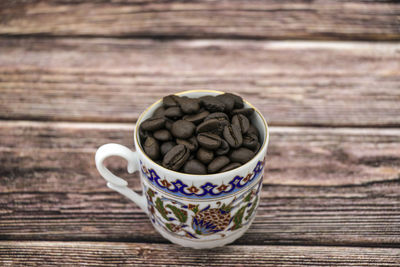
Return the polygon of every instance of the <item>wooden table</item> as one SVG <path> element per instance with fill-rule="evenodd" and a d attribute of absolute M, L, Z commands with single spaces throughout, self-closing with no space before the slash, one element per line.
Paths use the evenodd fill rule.
<path fill-rule="evenodd" d="M 32 0 L 28 1 L 1 1 L 0 8 L 0 266 L 93 265 L 219 265 L 230 266 L 309 265 L 400 266 L 400 4 L 395 1 L 271 1 L 103 1 L 74 0 L 62 1 Z M 134 123 L 143 109 L 164 95 L 190 89 L 213 89 L 238 93 L 259 108 L 267 118 L 272 128 L 260 207 L 255 222 L 244 236 L 228 247 L 209 250 L 193 250 L 170 244 L 154 230 L 145 214 L 133 203 L 107 188 L 94 165 L 94 152 L 103 143 L 115 142 L 132 147 Z M 106 163 L 114 172 L 126 178 L 134 190 L 140 190 L 138 175 L 127 175 L 124 161 L 112 159 Z"/>

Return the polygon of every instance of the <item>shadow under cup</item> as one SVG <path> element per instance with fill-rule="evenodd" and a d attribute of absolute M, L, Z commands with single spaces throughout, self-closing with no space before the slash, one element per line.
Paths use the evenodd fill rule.
<path fill-rule="evenodd" d="M 263 172 L 269 136 L 267 123 L 259 111 L 253 106 L 244 100 L 244 108 L 254 108 L 255 112 L 250 117 L 251 122 L 259 130 L 261 146 L 255 157 L 248 162 L 237 168 L 226 172 L 203 175 L 186 174 L 167 169 L 151 160 L 144 152 L 141 146 L 138 130 L 141 122 L 152 116 L 155 110 L 162 105 L 162 100 L 159 100 L 143 112 L 139 118 L 136 126 L 134 139 L 138 154 L 139 166 L 143 191 L 147 201 L 147 212 L 153 225 L 160 234 L 172 242 L 180 245 L 195 248 L 210 248 L 222 246 L 232 242 L 241 236 L 248 228 L 254 219 L 259 202 L 263 176 Z M 176 95 L 196 98 L 206 95 L 216 95 L 221 94 L 225 92 L 202 90 L 180 92 Z"/>

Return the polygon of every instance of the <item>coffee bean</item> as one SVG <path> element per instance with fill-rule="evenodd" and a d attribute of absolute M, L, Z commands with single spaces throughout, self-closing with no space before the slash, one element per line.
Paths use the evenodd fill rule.
<path fill-rule="evenodd" d="M 169 95 L 164 97 L 160 106 L 154 110 L 153 115 L 139 125 L 139 140 L 146 154 L 155 162 L 161 164 L 165 167 L 173 170 L 187 173 L 200 174 L 223 172 L 237 168 L 252 158 L 259 150 L 261 146 L 260 140 L 260 134 L 257 128 L 251 124 L 249 117 L 254 113 L 254 108 L 244 108 L 244 101 L 240 96 L 228 93 L 215 96 L 208 95 L 198 98 L 190 98 L 186 96 Z"/>
<path fill-rule="evenodd" d="M 184 120 L 179 120 L 175 122 L 172 125 L 171 131 L 173 135 L 174 136 L 181 139 L 185 139 L 191 137 L 193 134 L 196 128 L 196 126 L 192 123 L 188 121 Z"/>
<path fill-rule="evenodd" d="M 224 103 L 225 107 L 224 111 L 228 113 L 232 111 L 234 107 L 235 102 L 233 97 L 230 96 L 226 94 L 221 94 L 223 95 L 217 95 L 216 98 L 223 103 Z"/>
<path fill-rule="evenodd" d="M 143 147 L 145 152 L 151 159 L 156 160 L 160 157 L 160 150 L 159 145 L 156 139 L 152 137 L 147 137 L 146 139 Z"/>
<path fill-rule="evenodd" d="M 224 103 L 220 101 L 216 98 L 213 96 L 204 96 L 200 98 L 201 103 L 204 107 L 206 109 L 211 112 L 220 112 L 224 111 L 225 107 Z"/>
<path fill-rule="evenodd" d="M 217 128 L 211 131 L 218 133 L 217 134 L 223 133 L 222 132 L 224 127 L 228 125 L 229 125 L 229 118 L 225 113 L 219 112 L 214 112 L 216 113 L 212 113 L 203 120 L 205 121 L 213 119 L 217 119 L 220 123 L 218 127 L 219 128 Z"/>
<path fill-rule="evenodd" d="M 214 156 L 212 151 L 207 150 L 203 148 L 199 148 L 196 155 L 197 159 L 201 161 L 202 163 L 207 164 L 213 160 Z"/>
<path fill-rule="evenodd" d="M 208 169 L 208 173 L 215 173 L 217 172 L 224 167 L 229 164 L 230 161 L 228 157 L 224 156 L 220 156 L 218 157 L 217 157 L 210 162 L 207 168 Z"/>
<path fill-rule="evenodd" d="M 240 127 L 242 134 L 244 134 L 248 131 L 250 124 L 250 123 L 247 117 L 242 114 L 237 114 L 232 117 L 232 124 L 237 125 Z"/>
<path fill-rule="evenodd" d="M 176 99 L 180 97 L 173 95 L 168 95 L 163 98 L 163 105 L 165 108 L 174 107 L 178 106 L 178 104 L 176 100 Z"/>
<path fill-rule="evenodd" d="M 207 149 L 212 150 L 216 149 L 220 146 L 221 142 L 221 138 L 218 135 L 207 132 L 205 132 L 197 135 L 197 140 L 200 146 L 201 146 Z"/>
<path fill-rule="evenodd" d="M 166 153 L 163 159 L 162 165 L 167 168 L 175 171 L 180 169 L 185 163 L 188 159 L 190 155 L 190 151 L 189 150 L 186 146 L 182 145 L 176 145 L 176 146 L 172 148 L 169 152 Z"/>
<path fill-rule="evenodd" d="M 215 154 L 219 156 L 227 154 L 229 152 L 230 148 L 229 144 L 223 139 L 221 139 L 221 144 L 219 148 L 215 151 Z"/>
<path fill-rule="evenodd" d="M 258 142 L 258 137 L 256 135 L 252 134 L 247 134 L 243 136 L 243 147 L 249 148 L 250 149 L 254 151 L 254 150 L 257 146 Z"/>
<path fill-rule="evenodd" d="M 229 156 L 230 160 L 233 162 L 237 162 L 243 164 L 247 162 L 252 159 L 255 155 L 255 153 L 249 149 L 247 148 L 241 147 L 237 149 L 232 151 Z"/>
<path fill-rule="evenodd" d="M 224 138 L 228 143 L 231 147 L 236 148 L 240 147 L 242 144 L 243 140 L 241 130 L 239 126 L 237 125 L 232 125 L 232 124 L 228 126 L 225 126 L 223 133 Z"/>
<path fill-rule="evenodd" d="M 188 139 L 176 139 L 177 144 L 182 144 L 186 146 L 192 152 L 196 151 L 198 148 L 198 143 L 196 137 L 193 136 Z"/>
<path fill-rule="evenodd" d="M 244 108 L 240 109 L 234 109 L 232 112 L 233 115 L 238 114 L 242 114 L 246 116 L 246 117 L 250 117 L 254 112 L 254 109 L 252 108 Z"/>
<path fill-rule="evenodd" d="M 183 114 L 180 108 L 178 107 L 171 107 L 167 109 L 166 109 L 164 113 L 165 116 L 167 117 L 176 119 L 182 117 Z"/>
<path fill-rule="evenodd" d="M 163 142 L 160 147 L 161 156 L 163 157 L 166 153 L 170 151 L 175 145 L 176 147 L 176 143 L 173 141 L 169 141 L 167 142 Z"/>
<path fill-rule="evenodd" d="M 198 99 L 189 98 L 185 97 L 183 97 L 179 99 L 178 102 L 183 112 L 187 114 L 192 114 L 198 112 L 200 108 L 199 101 Z"/>
<path fill-rule="evenodd" d="M 174 121 L 170 119 L 166 119 L 165 124 L 165 128 L 170 131 L 171 131 L 172 127 L 172 125 Z"/>
<path fill-rule="evenodd" d="M 205 165 L 198 160 L 194 159 L 190 159 L 192 160 L 187 161 L 183 167 L 183 171 L 186 173 L 193 174 L 207 174 L 207 169 Z"/>
<path fill-rule="evenodd" d="M 224 120 L 229 121 L 229 118 L 227 114 L 222 112 L 215 112 L 210 114 L 203 120 L 206 121 L 212 119 L 216 119 L 220 121 Z"/>
<path fill-rule="evenodd" d="M 223 94 L 228 97 L 229 97 L 233 98 L 234 102 L 234 108 L 238 109 L 243 108 L 244 105 L 243 100 L 240 96 L 234 94 L 228 93 Z"/>
<path fill-rule="evenodd" d="M 252 134 L 257 135 L 255 136 L 259 137 L 259 133 L 258 129 L 253 125 L 251 123 L 247 132 L 249 135 Z"/>
<path fill-rule="evenodd" d="M 197 134 L 198 133 L 205 132 L 219 132 L 221 129 L 221 123 L 219 120 L 215 119 L 212 119 L 205 121 L 198 125 L 196 129 Z"/>
<path fill-rule="evenodd" d="M 164 129 L 162 129 L 155 131 L 153 134 L 154 138 L 155 138 L 160 141 L 168 141 L 172 140 L 172 136 L 170 132 L 168 130 Z"/>
<path fill-rule="evenodd" d="M 261 143 L 259 142 L 257 142 L 256 146 L 252 151 L 255 153 L 257 153 L 259 150 L 261 146 Z"/>
<path fill-rule="evenodd" d="M 160 117 L 164 117 L 164 114 L 165 110 L 163 106 L 161 106 L 157 108 L 154 112 L 152 116 L 153 118 Z"/>
<path fill-rule="evenodd" d="M 143 127 L 139 127 L 139 136 L 141 141 L 144 142 L 144 141 L 147 137 L 152 136 L 152 133 L 149 131 L 145 131 L 141 128 Z"/>
<path fill-rule="evenodd" d="M 227 165 L 219 171 L 222 172 L 230 171 L 231 170 L 239 167 L 242 166 L 240 163 L 234 162 L 232 163 L 231 163 Z"/>
<path fill-rule="evenodd" d="M 185 115 L 183 118 L 183 119 L 191 122 L 197 125 L 198 124 L 202 122 L 210 113 L 207 111 L 203 111 L 201 112 L 196 114 L 190 115 Z"/>
<path fill-rule="evenodd" d="M 140 126 L 143 131 L 154 131 L 163 128 L 165 124 L 165 118 L 149 118 L 142 122 Z"/>

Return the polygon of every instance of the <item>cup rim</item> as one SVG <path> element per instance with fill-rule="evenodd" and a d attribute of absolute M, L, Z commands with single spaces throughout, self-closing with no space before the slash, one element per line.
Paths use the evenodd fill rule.
<path fill-rule="evenodd" d="M 269 127 L 264 117 L 258 109 L 246 100 L 243 97 L 243 101 L 248 105 L 254 109 L 263 122 L 266 133 L 264 137 L 263 144 L 255 156 L 247 162 L 241 166 L 237 168 L 228 171 L 211 174 L 190 174 L 176 171 L 168 169 L 157 163 L 146 155 L 138 141 L 139 140 L 138 135 L 139 133 L 138 128 L 143 117 L 156 105 L 162 101 L 162 98 L 152 104 L 143 111 L 140 115 L 136 122 L 136 125 L 134 131 L 134 140 L 136 151 L 140 150 L 141 154 L 151 162 L 159 168 L 160 168 L 168 174 L 175 175 L 179 175 L 184 177 L 187 176 L 188 178 L 201 176 L 206 178 L 209 180 L 219 179 L 223 175 L 232 174 L 236 173 L 242 169 L 261 154 L 267 146 L 269 142 Z M 188 93 L 199 92 L 205 92 L 221 94 L 227 93 L 226 92 L 214 90 L 203 90 L 188 90 L 176 93 L 173 95 L 184 95 Z"/>

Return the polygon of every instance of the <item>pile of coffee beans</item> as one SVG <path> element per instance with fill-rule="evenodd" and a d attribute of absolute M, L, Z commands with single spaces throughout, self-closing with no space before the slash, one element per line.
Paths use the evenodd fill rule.
<path fill-rule="evenodd" d="M 252 159 L 260 148 L 259 132 L 251 123 L 249 118 L 254 112 L 254 108 L 244 108 L 243 100 L 240 96 L 229 93 L 214 96 L 209 95 L 198 98 L 189 98 L 185 96 L 169 95 L 163 98 L 162 105 L 156 109 L 152 116 L 140 124 L 139 131 L 141 144 L 146 154 L 153 160 L 166 168 L 176 171 L 192 174 L 210 174 L 228 171 L 238 167 Z"/>

